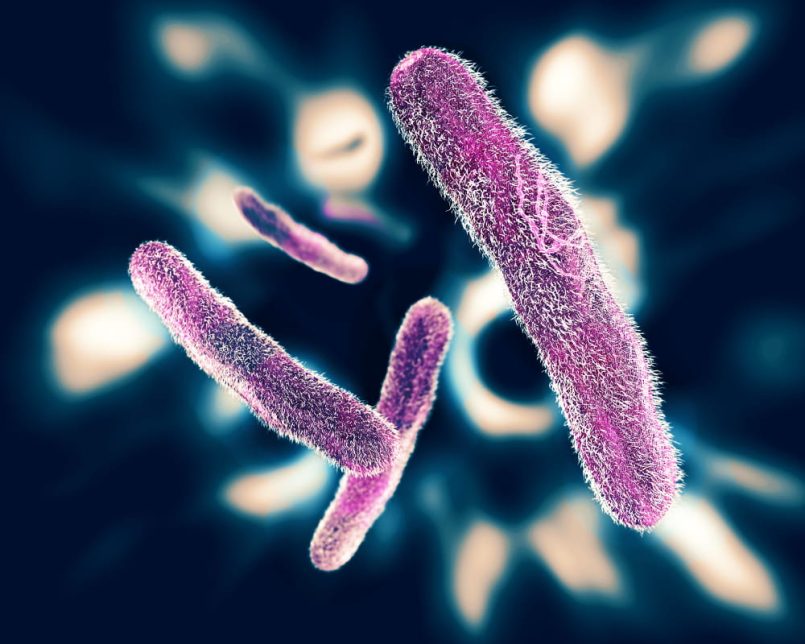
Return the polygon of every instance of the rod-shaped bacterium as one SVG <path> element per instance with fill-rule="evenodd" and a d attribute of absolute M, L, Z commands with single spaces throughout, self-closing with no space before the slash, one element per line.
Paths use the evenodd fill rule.
<path fill-rule="evenodd" d="M 330 571 L 338 569 L 350 560 L 362 543 L 367 532 L 381 514 L 400 481 L 404 469 L 414 449 L 417 433 L 424 423 L 432 406 L 440 368 L 450 340 L 452 329 L 450 313 L 444 305 L 432 298 L 424 298 L 413 305 L 407 313 L 398 332 L 379 400 L 377 410 L 397 427 L 400 439 L 397 456 L 392 467 L 380 474 L 368 477 L 343 476 L 336 495 L 315 532 L 310 549 L 311 560 L 318 569 Z"/>
<path fill-rule="evenodd" d="M 234 194 L 234 200 L 247 222 L 267 241 L 294 259 L 317 271 L 343 282 L 354 284 L 363 281 L 368 273 L 368 265 L 364 259 L 356 255 L 347 253 L 322 235 L 297 222 L 279 206 L 264 202 L 250 188 L 238 188 Z"/>
<path fill-rule="evenodd" d="M 594 251 L 576 212 L 578 206 L 568 183 L 527 140 L 525 133 L 503 110 L 472 66 L 457 56 L 439 49 L 425 48 L 409 53 L 392 72 L 388 94 L 390 109 L 400 131 L 462 221 L 466 230 L 504 277 L 521 324 L 538 349 L 568 423 L 587 481 L 605 510 L 619 523 L 640 530 L 652 527 L 663 516 L 677 493 L 682 476 L 669 430 L 660 409 L 656 380 L 643 340 L 630 317 L 620 307 L 607 286 Z"/>
<path fill-rule="evenodd" d="M 204 372 L 239 395 L 262 422 L 282 435 L 319 451 L 337 465 L 356 475 L 370 475 L 386 470 L 394 461 L 398 439 L 396 429 L 376 411 L 361 402 L 350 393 L 334 385 L 291 358 L 276 341 L 248 322 L 231 301 L 217 292 L 180 252 L 165 243 L 148 242 L 141 245 L 131 257 L 129 271 L 135 290 L 160 317 L 175 339 Z"/>

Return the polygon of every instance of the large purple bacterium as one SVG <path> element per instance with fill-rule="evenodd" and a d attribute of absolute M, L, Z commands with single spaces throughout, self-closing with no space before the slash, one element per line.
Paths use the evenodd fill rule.
<path fill-rule="evenodd" d="M 343 469 L 357 475 L 371 475 L 385 471 L 394 464 L 398 437 L 393 425 L 375 410 L 305 367 L 288 355 L 276 341 L 248 322 L 231 301 L 217 292 L 180 252 L 165 243 L 147 242 L 139 247 L 131 257 L 129 271 L 135 290 L 160 317 L 175 339 L 204 372 L 239 395 L 262 422 L 282 435 L 317 450 Z"/>
<path fill-rule="evenodd" d="M 338 569 L 351 559 L 398 486 L 404 469 L 414 449 L 416 438 L 432 407 L 439 371 L 451 337 L 452 326 L 450 313 L 443 304 L 432 298 L 424 298 L 413 305 L 407 313 L 398 332 L 376 410 L 394 424 L 399 433 L 400 441 L 396 458 L 392 467 L 378 475 L 367 477 L 358 477 L 348 474 L 343 475 L 336 495 L 314 534 L 310 549 L 311 560 L 318 569 L 330 571 Z"/>
<path fill-rule="evenodd" d="M 643 339 L 610 292 L 593 249 L 576 212 L 578 206 L 568 182 L 544 159 L 486 88 L 485 82 L 469 63 L 441 49 L 427 48 L 409 53 L 392 72 L 388 93 L 389 105 L 398 128 L 460 218 L 467 232 L 503 275 L 522 326 L 536 346 L 566 418 L 587 480 L 605 510 L 618 522 L 638 530 L 650 529 L 664 515 L 678 492 L 682 476 L 675 447 L 661 411 L 656 379 Z"/>
<path fill-rule="evenodd" d="M 234 200 L 246 220 L 266 241 L 285 252 L 289 256 L 315 270 L 340 281 L 352 284 L 361 282 L 368 274 L 368 265 L 363 258 L 345 252 L 325 237 L 297 222 L 279 206 L 263 202 L 250 188 L 240 188 L 235 191 Z"/>

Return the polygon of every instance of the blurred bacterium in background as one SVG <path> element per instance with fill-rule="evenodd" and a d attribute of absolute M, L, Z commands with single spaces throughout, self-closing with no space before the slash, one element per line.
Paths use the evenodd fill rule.
<path fill-rule="evenodd" d="M 239 188 L 234 195 L 235 202 L 246 220 L 266 241 L 282 250 L 291 257 L 313 269 L 337 280 L 352 284 L 358 283 L 365 279 L 369 269 L 366 261 L 362 258 L 345 252 L 322 235 L 294 221 L 287 213 L 277 206 L 263 202 L 254 192 L 246 188 Z"/>
<path fill-rule="evenodd" d="M 15 598 L 31 597 L 35 607 L 100 623 L 131 607 L 144 621 L 154 606 L 169 606 L 188 633 L 218 619 L 230 630 L 264 627 L 259 617 L 270 604 L 277 636 L 322 637 L 357 602 L 368 607 L 361 620 L 373 634 L 395 622 L 389 640 L 521 639 L 523 632 L 570 640 L 675 638 L 718 634 L 733 640 L 800 640 L 802 583 L 797 555 L 804 505 L 800 443 L 792 434 L 802 392 L 805 313 L 792 280 L 801 220 L 797 184 L 805 130 L 795 89 L 799 12 L 782 4 L 728 8 L 658 3 L 656 8 L 589 4 L 522 6 L 475 21 L 433 5 L 426 23 L 401 12 L 390 22 L 371 9 L 362 18 L 346 10 L 248 9 L 238 3 L 181 12 L 152 6 L 130 13 L 106 4 L 86 19 L 67 12 L 50 21 L 9 22 L 20 35 L 2 100 L 7 127 L 0 138 L 7 159 L 17 237 L 39 248 L 48 262 L 26 263 L 26 281 L 11 281 L 9 297 L 23 301 L 19 323 L 10 322 L 11 444 L 23 492 L 14 491 L 26 543 L 9 572 Z M 581 215 L 625 308 L 639 320 L 665 377 L 665 410 L 685 458 L 686 493 L 652 533 L 638 536 L 607 522 L 580 482 L 556 403 L 527 338 L 518 330 L 502 274 L 485 266 L 403 148 L 382 105 L 387 75 L 403 51 L 436 40 L 483 64 L 500 98 L 583 193 Z M 273 331 L 300 362 L 360 396 L 375 396 L 397 323 L 410 303 L 432 292 L 455 312 L 453 342 L 445 361 L 444 389 L 401 484 L 352 560 L 337 576 L 316 574 L 299 543 L 308 539 L 337 481 L 324 458 L 300 446 L 266 439 L 241 399 L 190 366 L 122 274 L 127 256 L 143 238 L 175 239 L 252 320 Z M 360 288 L 327 281 L 265 246 L 240 213 L 231 194 L 243 184 L 373 265 Z M 399 621 L 399 605 L 418 601 L 417 619 Z M 54 241 L 41 234 L 38 223 L 51 212 Z M 311 293 L 318 295 L 288 302 L 288 291 Z"/>

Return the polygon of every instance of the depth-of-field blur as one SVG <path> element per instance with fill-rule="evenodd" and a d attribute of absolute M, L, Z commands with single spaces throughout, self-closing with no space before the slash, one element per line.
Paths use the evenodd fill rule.
<path fill-rule="evenodd" d="M 139 627 L 165 637 L 371 642 L 680 641 L 801 641 L 805 635 L 801 544 L 805 526 L 805 442 L 800 431 L 805 390 L 805 308 L 799 247 L 804 237 L 805 100 L 797 80 L 805 51 L 798 29 L 805 15 L 797 3 L 497 3 L 481 12 L 465 5 L 137 2 L 13 9 L 4 27 L 0 146 L 6 189 L 4 360 L 7 526 L 5 577 L 11 641 L 79 633 L 113 642 Z M 533 345 L 516 324 L 502 276 L 485 262 L 402 141 L 386 108 L 389 73 L 406 52 L 424 45 L 445 47 L 476 63 L 505 107 L 578 190 L 586 227 L 623 306 L 637 320 L 661 377 L 663 407 L 683 459 L 684 491 L 655 529 L 642 535 L 613 524 L 584 483 L 563 418 Z M 131 252 L 151 238 L 176 246 L 249 318 L 310 369 L 374 406 L 398 327 L 409 305 L 430 294 L 448 305 L 455 323 L 433 410 L 394 496 L 353 559 L 336 573 L 312 568 L 306 546 L 338 484 L 338 472 L 317 454 L 266 431 L 239 401 L 196 368 L 132 288 L 126 273 Z M 359 284 L 342 283 L 310 269 L 263 241 L 240 213 L 232 194 L 243 185 L 369 264 Z"/>

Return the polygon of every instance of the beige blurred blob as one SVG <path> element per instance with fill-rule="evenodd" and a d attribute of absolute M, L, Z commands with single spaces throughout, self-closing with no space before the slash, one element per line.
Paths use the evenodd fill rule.
<path fill-rule="evenodd" d="M 132 373 L 143 366 L 169 344 L 167 335 L 143 302 L 130 290 L 118 289 L 101 289 L 75 298 L 58 313 L 50 328 L 49 336 L 53 373 L 59 385 L 67 392 L 75 394 L 89 393 Z"/>
<path fill-rule="evenodd" d="M 742 14 L 722 16 L 701 27 L 695 35 L 690 46 L 687 63 L 691 71 L 698 74 L 713 74 L 726 69 L 739 59 L 748 48 L 755 34 L 756 26 L 755 21 L 750 16 Z"/>
<path fill-rule="evenodd" d="M 185 73 L 198 73 L 209 65 L 212 55 L 214 44 L 210 34 L 192 25 L 176 21 L 166 21 L 158 27 L 158 39 L 165 57 L 178 70 Z"/>
<path fill-rule="evenodd" d="M 203 225 L 225 241 L 236 243 L 241 242 L 259 241 L 260 237 L 244 219 L 234 202 L 233 195 L 235 189 L 243 185 L 231 174 L 221 169 L 211 168 L 208 172 L 203 172 L 186 197 L 187 210 L 193 214 Z"/>
<path fill-rule="evenodd" d="M 293 128 L 293 140 L 299 168 L 305 180 L 314 187 L 335 193 L 355 193 L 366 189 L 376 177 L 382 162 L 384 150 L 383 132 L 377 111 L 373 105 L 362 93 L 350 88 L 340 88 L 309 95 L 299 100 Z"/>
<path fill-rule="evenodd" d="M 561 38 L 539 56 L 531 69 L 528 84 L 528 97 L 530 112 L 540 126 L 559 140 L 577 167 L 586 167 L 597 161 L 619 140 L 639 102 L 650 92 L 684 83 L 728 69 L 747 52 L 758 30 L 758 19 L 747 13 L 726 13 L 719 16 L 685 16 L 658 27 L 644 29 L 633 38 L 605 46 L 602 39 L 586 33 L 571 33 Z"/>
<path fill-rule="evenodd" d="M 710 451 L 706 459 L 706 467 L 711 477 L 720 483 L 729 485 L 770 501 L 785 503 L 802 503 L 805 498 L 805 490 L 801 481 L 792 475 L 773 467 L 761 464 L 753 460 L 736 457 L 728 454 Z"/>
<path fill-rule="evenodd" d="M 493 596 L 503 577 L 510 554 L 510 548 L 506 535 L 490 521 L 476 520 L 469 528 L 458 546 L 454 564 L 452 588 L 456 606 L 466 625 L 472 628 L 481 628 L 486 621 Z"/>
<path fill-rule="evenodd" d="M 544 516 L 533 523 L 528 531 L 528 540 L 533 550 L 563 587 L 574 595 L 598 595 L 613 599 L 621 598 L 623 594 L 623 585 L 615 563 L 607 552 L 600 536 L 600 511 L 588 497 L 580 494 L 572 494 L 564 497 Z"/>
<path fill-rule="evenodd" d="M 639 302 L 641 293 L 639 282 L 639 243 L 636 233 L 622 224 L 618 217 L 619 204 L 616 198 L 605 196 L 585 195 L 582 199 L 580 215 L 597 251 L 613 282 L 614 289 L 623 305 L 628 309 L 634 309 Z"/>
<path fill-rule="evenodd" d="M 573 160 L 579 166 L 586 166 L 596 161 L 617 141 L 626 126 L 631 110 L 631 82 L 635 61 L 634 55 L 608 49 L 588 35 L 572 34 L 558 41 L 539 57 L 531 72 L 528 90 L 530 111 L 539 124 L 562 142 Z"/>
<path fill-rule="evenodd" d="M 158 201 L 175 209 L 190 219 L 199 223 L 206 229 L 221 240 L 232 245 L 247 243 L 263 243 L 260 237 L 242 216 L 234 202 L 233 195 L 235 189 L 250 183 L 242 177 L 237 176 L 226 164 L 204 153 L 198 152 L 193 155 L 191 162 L 193 169 L 189 179 L 179 180 L 160 178 L 138 177 L 136 181 L 142 191 Z"/>
<path fill-rule="evenodd" d="M 316 497 L 327 485 L 331 472 L 325 461 L 315 453 L 308 452 L 291 463 L 283 466 L 268 468 L 261 472 L 245 474 L 233 480 L 225 487 L 224 498 L 231 508 L 241 513 L 261 518 L 265 518 L 284 513 L 303 503 Z"/>
<path fill-rule="evenodd" d="M 204 14 L 181 16 L 161 16 L 156 19 L 154 25 L 155 43 L 164 60 L 169 67 L 181 75 L 191 77 L 200 77 L 222 66 L 233 65 L 247 72 L 256 72 L 261 66 L 262 53 L 248 34 L 235 22 L 224 16 L 204 13 Z"/>
<path fill-rule="evenodd" d="M 779 591 L 769 569 L 749 548 L 710 502 L 688 492 L 675 503 L 653 533 L 678 559 L 689 575 L 712 597 L 726 604 L 759 613 L 773 614 L 782 611 L 782 602 Z"/>
<path fill-rule="evenodd" d="M 453 387 L 460 392 L 459 401 L 468 417 L 481 432 L 493 437 L 529 436 L 545 434 L 552 428 L 556 419 L 553 404 L 547 401 L 525 404 L 508 400 L 496 394 L 485 385 L 477 368 L 474 353 L 474 343 L 484 328 L 510 309 L 510 298 L 502 277 L 498 271 L 490 271 L 479 277 L 468 281 L 460 296 L 456 316 L 456 326 L 452 348 L 448 356 L 447 370 Z M 535 354 L 534 369 L 542 369 Z"/>
<path fill-rule="evenodd" d="M 239 397 L 213 380 L 207 380 L 201 394 L 198 398 L 197 411 L 199 419 L 207 431 L 212 434 L 221 434 L 235 427 L 237 421 L 246 416 L 248 412 L 248 407 Z"/>

